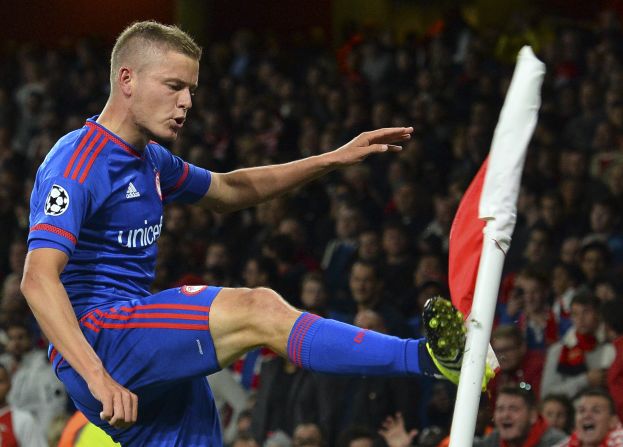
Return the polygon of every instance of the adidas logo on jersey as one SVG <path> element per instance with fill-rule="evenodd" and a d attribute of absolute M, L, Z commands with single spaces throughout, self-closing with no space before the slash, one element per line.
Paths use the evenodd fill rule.
<path fill-rule="evenodd" d="M 126 193 L 126 197 L 127 199 L 140 197 L 140 194 L 133 184 L 134 183 L 130 182 Z"/>

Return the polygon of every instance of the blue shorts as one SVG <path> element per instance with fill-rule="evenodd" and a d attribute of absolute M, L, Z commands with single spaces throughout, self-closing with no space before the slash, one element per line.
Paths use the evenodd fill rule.
<path fill-rule="evenodd" d="M 220 370 L 209 328 L 209 309 L 220 287 L 186 286 L 164 291 L 148 297 L 127 301 L 112 302 L 107 308 L 96 309 L 80 319 L 81 329 L 113 379 L 136 394 L 139 402 L 137 423 L 125 430 L 115 429 L 98 417 L 103 407 L 91 394 L 85 382 L 52 347 L 50 357 L 57 373 L 77 407 L 89 420 L 103 429 L 124 446 L 222 446 L 218 414 L 205 376 Z"/>

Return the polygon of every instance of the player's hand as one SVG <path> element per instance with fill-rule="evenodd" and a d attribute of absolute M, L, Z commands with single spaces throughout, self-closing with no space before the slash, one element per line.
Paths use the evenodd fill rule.
<path fill-rule="evenodd" d="M 351 165 L 362 161 L 369 155 L 373 153 L 392 152 L 397 152 L 401 150 L 402 146 L 391 144 L 408 141 L 411 137 L 413 131 L 413 127 L 400 127 L 396 128 L 385 128 L 367 132 L 363 132 L 348 143 L 333 152 L 339 165 Z"/>
<path fill-rule="evenodd" d="M 90 390 L 94 397 L 102 403 L 103 408 L 99 415 L 101 419 L 108 422 L 112 426 L 119 429 L 127 428 L 136 422 L 138 410 L 138 397 L 133 393 L 119 384 L 104 370 L 98 377 L 87 382 Z"/>
<path fill-rule="evenodd" d="M 414 429 L 408 432 L 406 431 L 404 421 L 401 413 L 397 413 L 394 417 L 388 416 L 383 423 L 379 433 L 382 436 L 389 447 L 409 447 L 412 443 L 413 440 L 418 433 L 418 431 Z"/>

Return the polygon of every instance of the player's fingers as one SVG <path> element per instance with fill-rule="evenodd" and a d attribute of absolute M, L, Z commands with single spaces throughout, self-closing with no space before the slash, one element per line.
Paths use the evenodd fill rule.
<path fill-rule="evenodd" d="M 413 132 L 413 127 L 402 127 L 400 128 L 386 128 L 380 129 L 366 133 L 367 137 L 371 143 L 391 143 L 391 142 L 408 140 Z"/>
<path fill-rule="evenodd" d="M 113 410 L 114 412 L 112 417 L 110 420 L 110 425 L 115 426 L 121 421 L 124 421 L 125 419 L 123 404 L 123 399 L 119 390 L 116 390 L 114 394 L 113 401 Z"/>
<path fill-rule="evenodd" d="M 133 415 L 133 404 L 131 394 L 129 391 L 125 390 L 122 394 L 123 407 L 124 411 L 124 415 L 123 422 L 132 424 L 135 421 L 132 419 Z"/>
<path fill-rule="evenodd" d="M 132 421 L 133 423 L 137 421 L 138 415 L 138 397 L 135 393 L 131 393 L 132 405 Z"/>
<path fill-rule="evenodd" d="M 112 394 L 101 399 L 101 401 L 103 408 L 101 412 L 100 413 L 100 419 L 104 420 L 105 421 L 110 421 L 113 415 L 113 409 Z"/>

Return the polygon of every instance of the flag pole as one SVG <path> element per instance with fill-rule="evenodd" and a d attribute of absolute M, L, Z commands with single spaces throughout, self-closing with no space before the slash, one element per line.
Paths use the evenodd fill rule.
<path fill-rule="evenodd" d="M 479 219 L 486 221 L 482 248 L 471 311 L 467 319 L 467 336 L 450 437 L 450 447 L 472 447 L 486 360 L 505 255 L 508 250 L 516 219 L 516 205 L 527 146 L 536 125 L 538 110 L 540 106 L 540 89 L 545 71 L 545 65 L 536 58 L 530 47 L 524 47 L 519 53 L 518 60 L 493 138 L 479 206 Z"/>
<path fill-rule="evenodd" d="M 479 266 L 479 273 L 475 291 L 474 305 L 467 321 L 467 337 L 451 430 L 450 447 L 472 447 L 480 398 L 486 358 L 497 299 L 497 294 L 501 278 L 505 255 L 496 242 L 485 234 Z"/>

